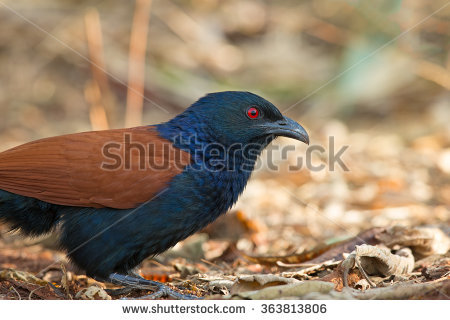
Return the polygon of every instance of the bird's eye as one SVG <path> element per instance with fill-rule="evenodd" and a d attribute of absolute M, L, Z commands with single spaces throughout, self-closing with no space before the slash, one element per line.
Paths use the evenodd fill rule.
<path fill-rule="evenodd" d="M 259 110 L 255 107 L 250 107 L 247 111 L 247 116 L 251 119 L 256 119 L 258 118 L 260 114 Z"/>

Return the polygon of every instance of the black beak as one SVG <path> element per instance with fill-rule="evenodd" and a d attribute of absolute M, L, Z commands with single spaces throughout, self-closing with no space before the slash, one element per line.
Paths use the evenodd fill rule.
<path fill-rule="evenodd" d="M 295 121 L 289 118 L 284 117 L 284 119 L 279 121 L 274 122 L 270 124 L 265 124 L 268 130 L 268 133 L 277 136 L 282 136 L 292 138 L 303 142 L 309 145 L 309 137 L 305 129 L 299 124 Z"/>

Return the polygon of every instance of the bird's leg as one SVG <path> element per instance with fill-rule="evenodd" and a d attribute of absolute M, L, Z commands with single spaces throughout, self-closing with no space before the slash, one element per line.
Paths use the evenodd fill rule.
<path fill-rule="evenodd" d="M 135 289 L 140 289 L 144 290 L 153 289 L 156 287 L 157 291 L 152 294 L 143 296 L 136 299 L 156 299 L 168 296 L 177 299 L 199 299 L 199 297 L 192 295 L 186 294 L 182 294 L 177 292 L 165 285 L 159 282 L 145 279 L 138 275 L 134 273 L 127 275 L 113 273 L 108 276 L 107 281 L 111 283 L 128 287 Z"/>

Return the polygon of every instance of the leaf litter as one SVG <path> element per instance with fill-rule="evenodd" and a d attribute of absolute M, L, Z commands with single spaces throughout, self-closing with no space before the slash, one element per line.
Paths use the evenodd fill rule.
<path fill-rule="evenodd" d="M 304 252 L 282 256 L 266 257 L 251 256 L 237 250 L 236 259 L 230 264 L 219 259 L 214 262 L 206 260 L 194 263 L 180 257 L 170 259 L 170 265 L 148 260 L 143 264 L 142 273 L 144 277 L 163 282 L 169 281 L 172 287 L 181 291 L 206 298 L 219 299 L 415 299 L 429 298 L 446 299 L 450 289 L 450 258 L 447 247 L 449 238 L 441 229 L 434 227 L 409 228 L 395 226 L 390 228 L 372 228 L 346 240 L 341 240 L 329 245 L 319 244 L 314 248 Z M 109 294 L 118 288 L 108 284 L 99 283 L 83 275 L 78 275 L 71 265 L 60 264 L 36 274 L 7 267 L 0 272 L 0 290 L 2 299 L 62 299 L 105 300 L 127 297 L 137 297 L 144 294 L 142 290 L 120 294 Z M 200 239 L 193 239 L 194 243 Z"/>

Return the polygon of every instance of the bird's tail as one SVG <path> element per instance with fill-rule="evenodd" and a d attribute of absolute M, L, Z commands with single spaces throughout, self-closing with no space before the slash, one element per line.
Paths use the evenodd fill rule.
<path fill-rule="evenodd" d="M 0 190 L 0 222 L 5 222 L 10 225 L 12 230 L 19 230 L 25 234 L 31 236 L 38 236 L 50 232 L 55 227 L 58 222 L 59 218 L 57 211 L 57 206 L 32 198 L 27 197 Z"/>

